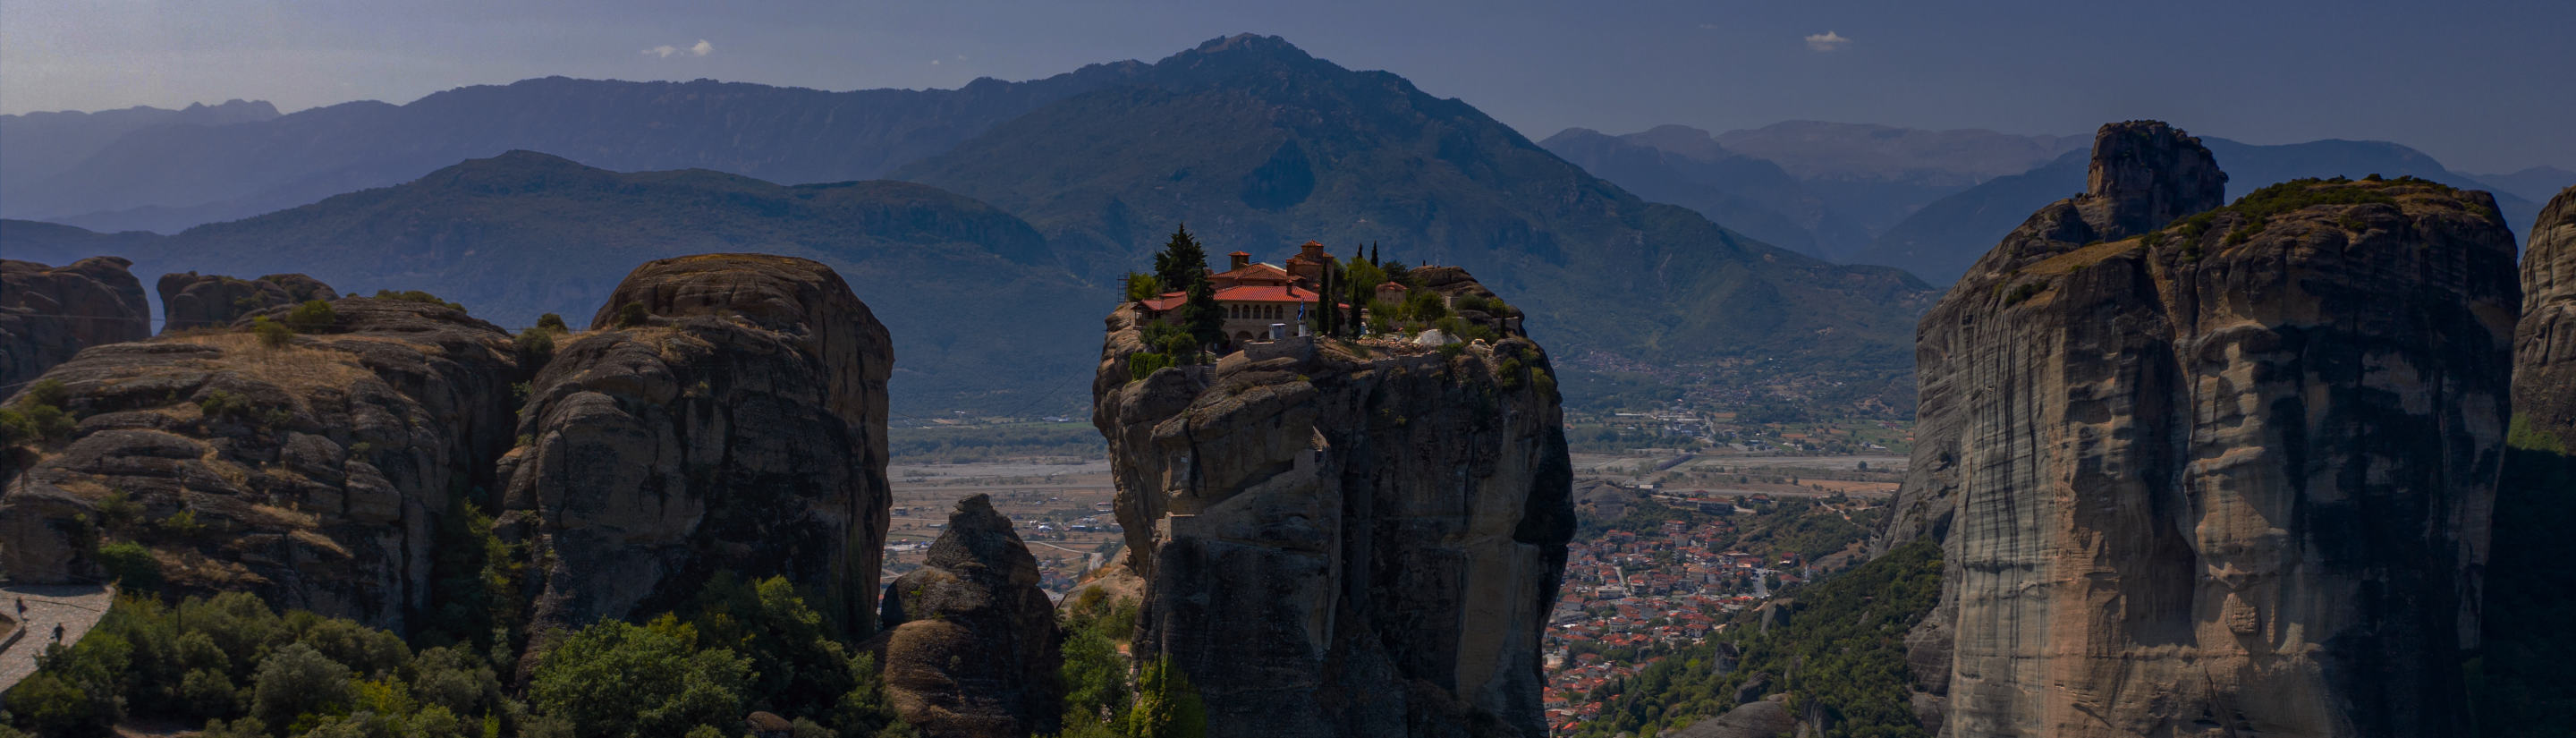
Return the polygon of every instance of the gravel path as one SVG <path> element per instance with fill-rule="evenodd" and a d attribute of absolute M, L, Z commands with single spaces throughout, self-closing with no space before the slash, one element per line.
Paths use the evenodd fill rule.
<path fill-rule="evenodd" d="M 62 641 L 67 644 L 77 642 L 105 613 L 113 599 L 113 589 L 102 585 L 0 585 L 0 610 L 19 620 L 23 633 L 5 648 L 0 648 L 0 692 L 9 689 L 35 671 L 37 659 L 54 640 L 55 626 L 62 626 Z M 23 616 L 17 608 L 22 601 L 24 605 Z"/>

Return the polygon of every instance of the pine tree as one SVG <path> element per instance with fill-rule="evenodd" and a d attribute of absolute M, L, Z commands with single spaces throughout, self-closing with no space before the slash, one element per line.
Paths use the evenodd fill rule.
<path fill-rule="evenodd" d="M 1185 224 L 1180 224 L 1155 258 L 1155 273 L 1164 289 L 1185 290 L 1196 279 L 1203 279 L 1207 271 L 1207 257 L 1204 248 L 1186 229 Z"/>

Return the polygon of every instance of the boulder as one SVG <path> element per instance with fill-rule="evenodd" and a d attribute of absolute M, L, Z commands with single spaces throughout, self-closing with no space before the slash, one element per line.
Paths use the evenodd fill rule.
<path fill-rule="evenodd" d="M 1706 719 L 1667 734 L 1663 738 L 1776 738 L 1789 734 L 1798 728 L 1799 724 L 1788 707 L 1781 702 L 1769 700 L 1757 700 L 1744 703 L 1715 718 Z"/>
<path fill-rule="evenodd" d="M 167 332 L 214 326 L 228 326 L 242 317 L 274 307 L 295 305 L 312 300 L 335 300 L 340 294 L 321 281 L 302 274 L 276 274 L 248 280 L 222 275 L 202 275 L 192 272 L 164 274 L 157 282 L 156 290 L 162 301 L 164 314 L 163 331 Z"/>
<path fill-rule="evenodd" d="M 242 330 L 205 331 L 92 348 L 43 375 L 64 385 L 78 426 L 70 441 L 37 449 L 35 461 L 0 492 L 0 568 L 20 582 L 66 582 L 106 576 L 95 553 L 100 542 L 139 542 L 156 558 L 165 590 L 186 595 L 232 590 L 255 592 L 279 608 L 301 608 L 405 632 L 429 608 L 442 516 L 494 483 L 490 460 L 511 443 L 511 385 L 524 378 L 513 343 L 501 329 L 440 304 L 342 297 L 334 325 L 273 348 Z"/>
<path fill-rule="evenodd" d="M 748 578 L 783 576 L 823 598 L 814 604 L 839 628 L 863 636 L 872 624 L 890 497 L 885 476 L 886 383 L 892 363 L 886 330 L 832 269 L 808 260 L 764 255 L 718 254 L 665 259 L 641 265 L 623 281 L 583 335 L 566 338 L 534 381 L 519 416 L 518 443 L 497 464 L 506 484 L 501 532 L 535 547 L 533 620 L 539 629 L 652 612 L 685 602 L 705 578 L 724 571 Z"/>
<path fill-rule="evenodd" d="M 1056 732 L 1062 709 L 1057 673 L 1061 660 L 1053 604 L 1039 587 L 1038 565 L 1007 519 L 993 509 L 988 495 L 978 494 L 958 501 L 946 528 L 929 550 L 923 568 L 907 573 L 888 586 L 882 599 L 882 633 L 868 647 L 880 654 L 887 697 L 903 720 L 931 737 L 1012 738 Z"/>
<path fill-rule="evenodd" d="M 150 335 L 148 302 L 139 281 L 128 271 L 131 262 L 120 257 L 91 257 L 60 267 L 0 258 L 0 395 L 9 395 L 53 366 L 70 359 L 85 347 L 140 340 Z"/>

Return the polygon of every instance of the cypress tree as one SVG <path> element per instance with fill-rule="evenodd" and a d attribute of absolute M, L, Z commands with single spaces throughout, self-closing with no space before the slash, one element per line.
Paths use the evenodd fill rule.
<path fill-rule="evenodd" d="M 1337 333 L 1338 312 L 1331 308 L 1337 270 L 1332 264 L 1326 263 L 1321 270 L 1317 292 L 1318 301 L 1315 312 L 1316 333 L 1323 336 L 1331 336 Z"/>
<path fill-rule="evenodd" d="M 1182 321 L 1197 346 L 1201 348 L 1224 341 L 1224 312 L 1215 300 L 1213 287 L 1203 271 L 1187 288 L 1187 301 L 1183 311 Z"/>

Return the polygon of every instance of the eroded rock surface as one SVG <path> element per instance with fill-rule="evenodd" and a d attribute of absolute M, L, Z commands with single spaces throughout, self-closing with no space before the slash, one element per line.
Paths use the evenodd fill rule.
<path fill-rule="evenodd" d="M 1984 258 L 1921 323 L 1917 348 L 1922 407 L 1910 476 L 1897 497 L 1888 542 L 1933 535 L 1946 548 L 1943 601 L 1915 636 L 1910 662 L 1948 663 L 1947 675 L 1916 675 L 1926 689 L 1947 691 L 1946 736 L 2408 736 L 2468 734 L 2461 661 L 2477 643 L 2479 586 L 2507 409 L 2512 327 L 2520 298 L 2513 276 L 2514 245 L 2489 196 L 2417 180 L 2292 183 L 2142 234 L 2139 226 L 2212 200 L 2218 184 L 2204 148 L 2160 124 L 2114 124 L 2097 137 L 2095 193 L 2046 207 Z"/>
<path fill-rule="evenodd" d="M 90 257 L 59 268 L 20 260 L 0 259 L 0 395 L 10 394 L 48 369 L 68 360 L 85 347 L 140 340 L 150 334 L 148 304 L 140 283 L 128 270 L 132 262 L 119 257 Z"/>
<path fill-rule="evenodd" d="M 1035 560 L 1008 520 L 993 509 L 988 495 L 978 494 L 958 501 L 941 536 L 932 544 L 924 564 L 887 587 L 882 604 L 882 632 L 870 647 L 879 653 L 888 697 L 902 719 L 932 737 L 1014 738 L 1055 732 L 1062 709 L 1057 673 L 1061 658 L 1053 604 L 1039 587 L 1040 574 Z"/>
<path fill-rule="evenodd" d="M 2513 406 L 2517 414 L 2527 419 L 2533 430 L 2557 435 L 2563 441 L 2576 438 L 2576 186 L 2554 196 L 2532 228 L 2520 273 L 2524 298 L 2522 316 L 2516 335 L 2516 388 Z"/>
<path fill-rule="evenodd" d="M 279 607 L 296 607 L 402 631 L 429 604 L 438 520 L 460 496 L 492 482 L 489 461 L 511 443 L 510 385 L 522 378 L 510 338 L 498 328 L 440 304 L 348 297 L 334 302 L 337 323 L 278 348 L 265 347 L 246 331 L 208 332 L 96 347 L 44 374 L 63 383 L 79 428 L 66 443 L 42 447 L 36 461 L 0 493 L 0 568 L 19 581 L 54 582 L 105 576 L 96 552 L 102 542 L 135 541 L 149 548 L 171 592 L 242 590 L 257 593 Z"/>
<path fill-rule="evenodd" d="M 1792 712 L 1779 699 L 1751 701 L 1734 708 L 1717 717 L 1706 719 L 1670 733 L 1665 738 L 1776 738 L 1794 733 L 1798 727 L 1798 722 Z"/>
<path fill-rule="evenodd" d="M 1147 582 L 1135 651 L 1140 659 L 1169 658 L 1201 691 L 1213 736 L 1541 735 L 1539 636 L 1556 591 L 1574 521 L 1559 402 L 1544 351 L 1519 334 L 1447 353 L 1411 344 L 1283 340 L 1224 357 L 1205 375 L 1175 367 L 1132 379 L 1127 356 L 1143 350 L 1136 313 L 1125 307 L 1111 315 L 1095 393 L 1094 423 L 1108 437 L 1118 488 L 1115 507 L 1129 542 L 1125 564 Z M 1461 270 L 1439 270 L 1436 289 L 1447 295 L 1483 291 Z"/>
<path fill-rule="evenodd" d="M 878 572 L 890 501 L 885 475 L 886 384 L 892 360 L 885 329 L 833 271 L 808 259 L 720 253 L 667 259 L 641 265 L 622 282 L 584 335 L 568 340 L 534 380 L 519 425 L 521 443 L 499 463 L 507 488 L 500 528 L 506 536 L 535 542 L 536 623 L 573 625 L 673 606 L 691 595 L 697 583 L 720 570 L 751 578 L 781 575 L 824 596 L 816 605 L 844 629 L 865 633 L 874 619 Z"/>
<path fill-rule="evenodd" d="M 156 290 L 163 304 L 164 332 L 212 326 L 228 326 L 242 317 L 274 307 L 299 304 L 311 300 L 335 300 L 340 295 L 323 282 L 302 274 L 278 274 L 249 279 L 218 275 L 202 275 L 192 272 L 164 274 L 157 282 Z"/>

